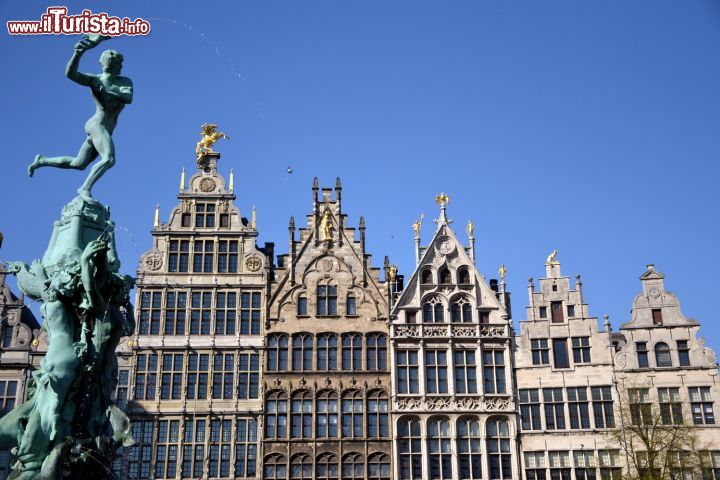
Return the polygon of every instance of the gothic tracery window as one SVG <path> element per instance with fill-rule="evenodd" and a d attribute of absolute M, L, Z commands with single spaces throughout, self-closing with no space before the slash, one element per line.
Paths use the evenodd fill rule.
<path fill-rule="evenodd" d="M 432 297 L 424 302 L 422 310 L 423 322 L 428 323 L 440 323 L 444 322 L 444 309 L 442 301 L 437 297 Z"/>

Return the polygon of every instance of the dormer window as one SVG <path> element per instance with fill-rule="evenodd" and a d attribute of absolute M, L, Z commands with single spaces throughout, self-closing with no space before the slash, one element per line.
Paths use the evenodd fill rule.
<path fill-rule="evenodd" d="M 652 314 L 653 324 L 656 326 L 662 326 L 663 324 L 662 309 L 652 309 Z"/>
<path fill-rule="evenodd" d="M 548 318 L 547 317 L 547 307 L 543 306 L 539 307 L 539 318 L 544 319 Z"/>
<path fill-rule="evenodd" d="M 439 272 L 439 283 L 442 284 L 448 284 L 452 283 L 451 276 L 449 269 L 445 268 L 442 268 Z"/>
<path fill-rule="evenodd" d="M 433 279 L 432 270 L 428 268 L 428 269 L 423 270 L 421 276 L 421 283 L 424 284 L 431 284 L 433 283 Z"/>
<path fill-rule="evenodd" d="M 552 290 L 553 292 L 557 292 L 558 290 L 558 288 L 556 284 L 553 284 L 552 286 Z"/>
<path fill-rule="evenodd" d="M 183 213 L 181 217 L 181 226 L 184 227 L 190 227 L 191 225 L 191 214 L 189 213 Z"/>
<path fill-rule="evenodd" d="M 211 228 L 215 227 L 215 209 L 216 207 L 214 203 L 196 203 L 196 211 L 195 226 L 202 228 Z"/>
<path fill-rule="evenodd" d="M 575 306 L 573 305 L 568 305 L 567 308 L 567 313 L 569 318 L 571 318 L 575 317 Z"/>

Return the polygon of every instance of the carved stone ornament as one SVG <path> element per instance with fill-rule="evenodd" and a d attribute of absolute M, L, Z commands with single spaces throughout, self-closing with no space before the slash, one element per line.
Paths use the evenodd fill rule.
<path fill-rule="evenodd" d="M 450 253 L 454 250 L 454 246 L 450 238 L 446 237 L 442 237 L 439 241 L 438 246 L 438 250 L 441 254 L 446 255 Z"/>
<path fill-rule="evenodd" d="M 259 271 L 262 266 L 262 262 L 260 258 L 256 255 L 252 255 L 246 259 L 245 265 L 249 271 L 254 272 Z"/>
<path fill-rule="evenodd" d="M 203 192 L 211 192 L 215 190 L 216 188 L 216 183 L 213 179 L 209 178 L 205 178 L 201 180 L 200 185 L 200 190 Z"/>
<path fill-rule="evenodd" d="M 396 329 L 396 335 L 399 336 L 414 337 L 418 335 L 418 330 L 417 326 L 412 326 L 398 325 Z"/>
<path fill-rule="evenodd" d="M 144 260 L 144 264 L 147 269 L 152 271 L 156 271 L 160 269 L 163 264 L 163 259 L 162 255 L 158 252 L 153 252 L 146 255 Z"/>

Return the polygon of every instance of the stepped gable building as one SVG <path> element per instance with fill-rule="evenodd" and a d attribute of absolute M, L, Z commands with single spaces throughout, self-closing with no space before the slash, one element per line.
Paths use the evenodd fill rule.
<path fill-rule="evenodd" d="M 520 322 L 520 333 L 516 340 L 516 364 L 517 394 L 520 417 L 520 448 L 524 478 L 528 480 L 551 478 L 564 479 L 619 478 L 621 464 L 619 446 L 608 438 L 607 432 L 617 426 L 616 411 L 617 396 L 613 381 L 613 353 L 609 324 L 605 324 L 605 331 L 598 331 L 598 319 L 590 315 L 588 306 L 585 302 L 579 274 L 573 287 L 569 277 L 563 276 L 555 251 L 546 261 L 546 277 L 540 279 L 537 292 L 531 278 L 528 286 L 529 302 L 526 319 Z M 596 477 L 599 466 L 601 477 Z"/>
<path fill-rule="evenodd" d="M 262 407 L 260 387 L 261 383 L 264 315 L 273 255 L 271 243 L 260 249 L 256 244 L 257 233 L 254 210 L 250 221 L 244 218 L 235 203 L 233 171 L 228 182 L 218 172 L 219 153 L 209 152 L 200 157 L 197 170 L 186 187 L 184 169 L 178 196 L 179 204 L 172 211 L 168 223 L 161 223 L 157 208 L 152 233 L 152 248 L 141 257 L 137 275 L 137 330 L 132 340 L 133 364 L 131 375 L 129 412 L 133 420 L 133 435 L 139 444 L 129 449 L 121 478 L 141 479 L 152 478 L 256 478 L 258 448 L 257 429 Z"/>
<path fill-rule="evenodd" d="M 441 193 L 436 199 L 441 208 L 436 231 L 427 247 L 420 247 L 420 221 L 414 224 L 417 266 L 392 310 L 391 341 L 394 382 L 392 421 L 394 432 L 394 479 L 518 479 L 516 452 L 516 423 L 511 343 L 513 336 L 509 307 L 509 294 L 505 291 L 504 278 L 487 282 L 475 266 L 474 241 L 474 225 L 468 221 L 469 247 L 462 246 L 452 228 L 446 214 L 447 196 Z"/>
<path fill-rule="evenodd" d="M 263 479 L 366 479 L 391 479 L 391 430 L 388 417 L 391 383 L 387 354 L 388 317 L 389 313 L 387 287 L 380 277 L 380 269 L 372 267 L 371 256 L 365 249 L 365 223 L 361 216 L 358 230 L 349 226 L 342 208 L 342 187 L 338 178 L 334 191 L 330 188 L 319 189 L 316 177 L 312 190 L 312 213 L 307 216 L 307 226 L 299 229 L 299 239 L 292 216 L 289 225 L 289 253 L 279 256 L 268 307 L 264 380 Z"/>
<path fill-rule="evenodd" d="M 647 271 L 641 276 L 642 290 L 633 300 L 631 320 L 621 325 L 619 333 L 613 336 L 617 352 L 614 359 L 616 378 L 621 392 L 620 401 L 627 414 L 624 422 L 634 424 L 660 423 L 664 425 L 691 425 L 696 428 L 675 447 L 684 450 L 677 453 L 678 457 L 671 460 L 676 478 L 691 478 L 691 465 L 682 465 L 689 451 L 700 451 L 700 465 L 704 479 L 720 479 L 720 423 L 716 413 L 720 407 L 720 387 L 718 383 L 718 368 L 716 355 L 699 335 L 700 326 L 698 322 L 683 315 L 677 296 L 665 289 L 663 274 L 648 264 Z M 638 464 L 629 459 L 630 468 L 644 468 L 643 460 Z"/>

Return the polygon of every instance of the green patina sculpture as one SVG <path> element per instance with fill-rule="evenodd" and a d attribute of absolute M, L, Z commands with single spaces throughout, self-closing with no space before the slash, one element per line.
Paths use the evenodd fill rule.
<path fill-rule="evenodd" d="M 76 157 L 65 156 L 55 157 L 36 156 L 34 161 L 28 168 L 28 174 L 32 177 L 36 169 L 46 166 L 84 170 L 99 154 L 101 159 L 91 170 L 84 184 L 77 190 L 82 197 L 89 197 L 93 186 L 105 172 L 115 164 L 115 150 L 113 141 L 111 136 L 116 126 L 118 117 L 125 105 L 132 102 L 133 86 L 130 79 L 119 75 L 122 67 L 123 56 L 115 50 L 105 50 L 99 59 L 103 69 L 102 74 L 96 75 L 78 72 L 80 59 L 86 50 L 93 48 L 108 37 L 94 35 L 88 36 L 76 44 L 74 52 L 66 68 L 67 77 L 79 84 L 90 87 L 96 106 L 96 113 L 84 124 L 87 136 Z"/>
<path fill-rule="evenodd" d="M 115 59 L 122 58 L 117 52 L 107 51 L 100 57 L 106 72 L 97 76 L 77 73 L 77 65 L 82 52 L 97 45 L 102 37 L 84 37 L 77 47 L 68 67 L 68 76 L 79 83 L 91 86 L 98 108 L 97 113 L 87 123 L 88 138 L 77 158 L 62 157 L 58 159 L 39 157 L 30 168 L 47 165 L 65 168 L 85 168 L 99 153 L 102 158 L 79 191 L 80 195 L 62 209 L 60 220 L 55 222 L 48 248 L 41 260 L 36 260 L 29 266 L 21 262 L 9 262 L 10 271 L 16 274 L 19 286 L 28 297 L 42 302 L 43 329 L 47 332 L 48 348 L 40 368 L 34 372 L 28 388 L 28 401 L 18 406 L 0 419 L 0 442 L 13 444 L 17 459 L 9 479 L 112 479 L 111 464 L 118 446 L 132 444 L 129 419 L 112 401 L 117 381 L 117 363 L 115 352 L 121 337 L 134 332 L 135 322 L 129 296 L 135 280 L 118 272 L 120 266 L 114 241 L 114 227 L 108 208 L 90 196 L 90 188 L 115 160 L 111 134 L 122 106 L 130 101 L 129 80 L 116 76 L 120 67 Z"/>

